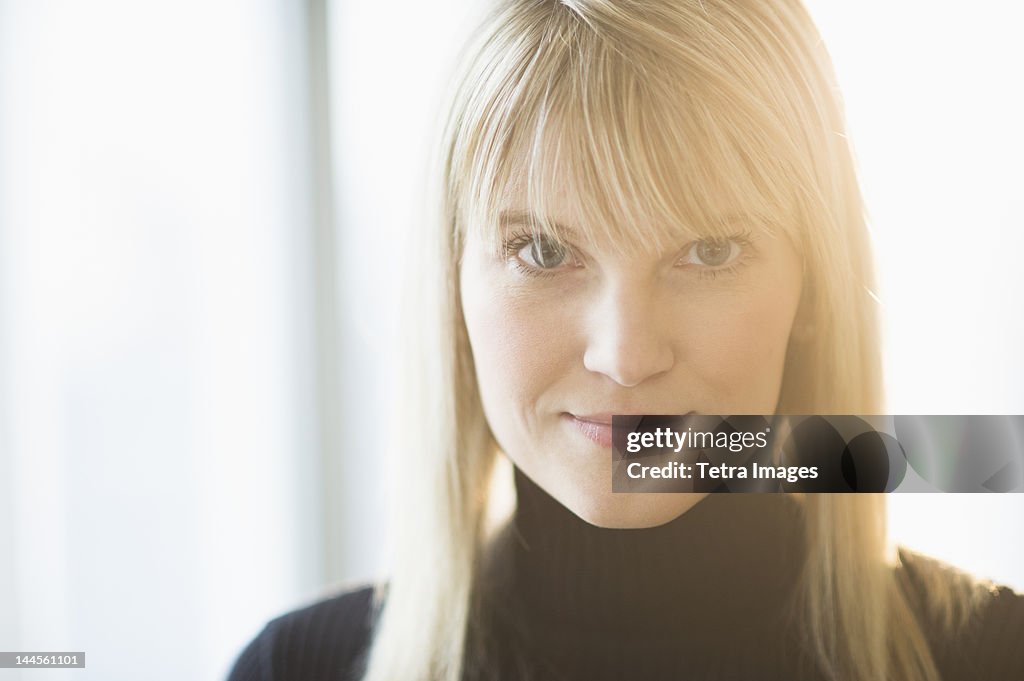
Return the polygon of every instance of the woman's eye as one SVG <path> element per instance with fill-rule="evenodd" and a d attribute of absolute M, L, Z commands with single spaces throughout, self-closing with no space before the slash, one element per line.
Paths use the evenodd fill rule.
<path fill-rule="evenodd" d="M 689 248 L 681 260 L 682 264 L 693 265 L 705 267 L 722 267 L 730 264 L 738 258 L 742 250 L 740 245 L 735 239 L 703 239 L 693 243 Z"/>
<path fill-rule="evenodd" d="M 554 269 L 569 263 L 571 259 L 567 248 L 552 239 L 543 236 L 539 236 L 532 239 L 517 251 L 516 256 L 529 266 L 539 269 Z"/>

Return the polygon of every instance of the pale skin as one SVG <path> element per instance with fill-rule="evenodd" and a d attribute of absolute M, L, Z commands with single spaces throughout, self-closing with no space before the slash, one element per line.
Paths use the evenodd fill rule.
<path fill-rule="evenodd" d="M 533 239 L 523 221 L 530 216 L 523 202 L 511 195 L 501 229 L 505 246 L 496 251 L 472 234 L 467 237 L 460 266 L 460 287 L 463 310 L 485 414 L 496 442 L 517 467 L 568 509 L 595 526 L 614 528 L 641 528 L 664 524 L 689 510 L 706 495 L 612 493 L 610 450 L 605 442 L 611 414 L 770 414 L 775 412 L 782 383 L 785 355 L 801 295 L 801 260 L 788 239 L 739 220 L 736 239 L 697 240 L 683 236 L 677 249 L 626 256 L 605 242 L 583 248 L 581 238 L 564 245 Z M 579 234 L 588 231 L 570 202 L 555 199 L 549 217 Z"/>

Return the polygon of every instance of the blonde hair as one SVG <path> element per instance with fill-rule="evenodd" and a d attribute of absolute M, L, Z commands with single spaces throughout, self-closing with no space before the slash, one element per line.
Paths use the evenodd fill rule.
<path fill-rule="evenodd" d="M 509 0 L 497 6 L 471 45 L 444 138 L 439 230 L 422 229 L 412 272 L 417 295 L 408 316 L 419 318 L 404 373 L 410 380 L 402 413 L 405 450 L 419 453 L 403 460 L 400 534 L 390 586 L 378 592 L 383 605 L 365 677 L 368 681 L 457 680 L 462 672 L 478 564 L 485 541 L 484 523 L 496 447 L 483 414 L 458 294 L 458 260 L 469 229 L 493 239 L 503 194 L 513 182 L 523 182 L 540 230 L 558 233 L 545 219 L 546 188 L 558 186 L 575 198 L 592 237 L 611 238 L 626 250 L 639 243 L 678 242 L 679 232 L 722 236 L 736 213 L 792 240 L 804 262 L 803 294 L 788 353 L 778 412 L 794 414 L 882 413 L 879 348 L 868 232 L 830 61 L 812 22 L 798 0 L 722 2 L 706 0 Z M 938 675 L 923 636 L 886 562 L 884 499 L 879 495 L 821 495 L 805 498 L 809 552 L 801 585 L 807 643 L 828 679 L 934 681 Z"/>

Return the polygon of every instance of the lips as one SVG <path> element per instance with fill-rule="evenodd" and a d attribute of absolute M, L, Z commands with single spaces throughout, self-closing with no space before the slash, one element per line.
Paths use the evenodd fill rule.
<path fill-rule="evenodd" d="M 605 448 L 612 447 L 612 429 L 611 416 L 603 414 L 599 415 L 576 416 L 571 414 L 564 414 L 573 427 L 582 435 L 593 442 Z"/>
<path fill-rule="evenodd" d="M 649 412 L 642 414 L 631 414 L 619 412 L 600 412 L 580 415 L 568 413 L 562 415 L 575 430 L 589 440 L 603 447 L 608 448 L 612 446 L 612 415 L 623 416 L 635 416 L 639 419 L 642 415 L 657 414 L 662 412 Z M 698 412 L 690 411 L 685 415 L 692 415 Z"/>

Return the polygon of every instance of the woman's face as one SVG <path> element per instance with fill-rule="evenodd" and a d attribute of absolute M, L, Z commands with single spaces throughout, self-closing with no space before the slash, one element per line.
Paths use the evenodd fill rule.
<path fill-rule="evenodd" d="M 460 268 L 462 304 L 485 414 L 499 446 L 524 473 L 579 517 L 597 526 L 631 528 L 659 525 L 681 515 L 704 497 L 700 494 L 612 493 L 611 420 L 612 414 L 771 414 L 777 408 L 786 351 L 801 292 L 801 267 L 798 255 L 785 237 L 768 233 L 743 219 L 730 220 L 736 234 L 731 240 L 682 240 L 677 248 L 626 256 L 610 242 L 584 248 L 578 238 L 563 245 L 531 237 L 530 217 L 521 193 L 513 192 L 503 214 L 499 249 L 489 249 L 479 237 L 467 236 Z M 587 230 L 569 201 L 555 197 L 549 219 L 579 233 Z"/>

